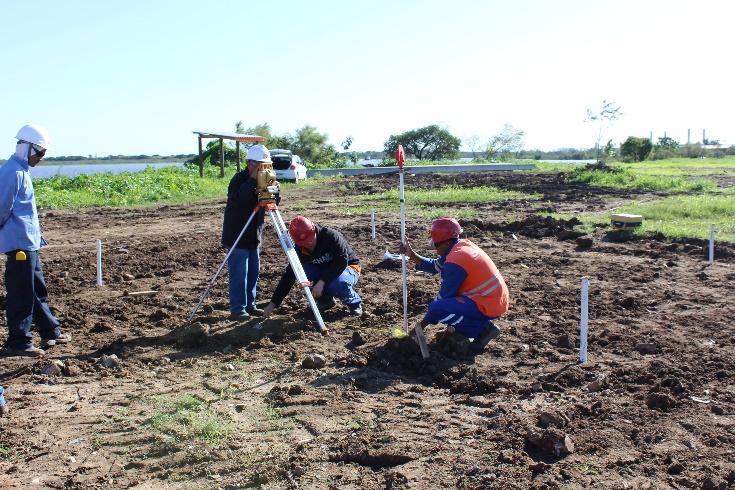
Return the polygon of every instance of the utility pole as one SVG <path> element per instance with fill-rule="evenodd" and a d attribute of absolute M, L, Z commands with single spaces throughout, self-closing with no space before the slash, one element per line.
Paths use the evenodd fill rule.
<path fill-rule="evenodd" d="M 706 134 L 705 129 L 703 129 L 702 134 L 703 134 L 702 139 L 702 145 L 705 145 L 706 143 Z"/>
<path fill-rule="evenodd" d="M 687 145 L 689 145 L 690 144 L 691 130 L 692 129 L 688 129 L 687 132 Z"/>

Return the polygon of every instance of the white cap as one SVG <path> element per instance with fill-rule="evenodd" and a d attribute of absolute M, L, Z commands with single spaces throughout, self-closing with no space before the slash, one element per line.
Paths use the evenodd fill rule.
<path fill-rule="evenodd" d="M 19 130 L 16 136 L 16 139 L 36 145 L 48 150 L 50 141 L 49 138 L 48 131 L 45 127 L 32 123 L 24 126 Z"/>
<path fill-rule="evenodd" d="M 263 145 L 258 144 L 251 147 L 247 150 L 246 160 L 251 160 L 259 162 L 268 163 L 272 163 L 272 162 L 269 150 Z"/>

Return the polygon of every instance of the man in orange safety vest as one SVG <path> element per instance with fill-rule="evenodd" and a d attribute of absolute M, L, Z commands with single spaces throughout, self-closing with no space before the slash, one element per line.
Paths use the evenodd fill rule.
<path fill-rule="evenodd" d="M 432 222 L 430 243 L 437 251 L 439 258 L 433 259 L 423 257 L 415 253 L 408 242 L 402 244 L 401 250 L 416 266 L 417 270 L 433 274 L 441 273 L 442 280 L 437 298 L 429 304 L 428 309 L 421 323 L 422 327 L 440 322 L 447 325 L 446 333 L 457 332 L 473 340 L 470 349 L 476 353 L 482 352 L 489 342 L 500 334 L 500 329 L 492 322 L 508 311 L 509 303 L 509 292 L 503 278 L 491 258 L 480 248 L 468 239 L 460 239 L 462 228 L 456 219 L 446 217 L 437 219 Z"/>

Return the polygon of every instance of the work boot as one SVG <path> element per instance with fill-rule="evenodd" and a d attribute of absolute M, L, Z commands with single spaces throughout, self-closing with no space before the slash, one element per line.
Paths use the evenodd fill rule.
<path fill-rule="evenodd" d="M 57 337 L 52 339 L 42 339 L 41 347 L 45 349 L 52 347 L 59 344 L 65 344 L 71 341 L 71 334 L 62 334 Z"/>
<path fill-rule="evenodd" d="M 16 348 L 6 347 L 2 352 L 4 355 L 9 356 L 36 357 L 44 356 L 45 351 L 41 349 L 34 346 L 30 346 L 26 348 Z"/>
<path fill-rule="evenodd" d="M 229 320 L 236 321 L 245 321 L 249 319 L 250 318 L 250 314 L 248 312 L 244 311 L 243 312 L 235 313 L 230 313 L 229 318 Z"/>
<path fill-rule="evenodd" d="M 330 297 L 330 298 L 326 300 L 322 300 L 321 297 L 317 302 L 317 306 L 320 311 L 321 312 L 326 311 L 332 308 L 336 305 L 336 302 L 333 297 Z"/>
<path fill-rule="evenodd" d="M 348 305 L 350 317 L 351 316 L 359 317 L 362 316 L 363 312 L 362 308 L 361 303 L 357 303 L 356 305 Z"/>
<path fill-rule="evenodd" d="M 263 309 L 257 308 L 257 306 L 253 306 L 253 307 L 247 309 L 246 312 L 251 316 L 262 317 L 264 312 Z"/>
<path fill-rule="evenodd" d="M 501 332 L 499 328 L 491 321 L 485 328 L 473 341 L 470 345 L 470 349 L 473 353 L 478 354 L 482 352 L 488 344 L 491 341 L 499 336 Z"/>

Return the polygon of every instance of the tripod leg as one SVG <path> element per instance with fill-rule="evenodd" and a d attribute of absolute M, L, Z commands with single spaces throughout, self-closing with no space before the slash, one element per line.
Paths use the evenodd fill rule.
<path fill-rule="evenodd" d="M 309 305 L 317 321 L 321 333 L 326 335 L 328 331 L 324 323 L 312 294 L 311 289 L 307 286 L 308 280 L 298 256 L 293 243 L 285 225 L 277 208 L 269 211 L 271 217 L 277 234 L 282 247 L 294 272 L 297 281 L 301 287 Z"/>
<path fill-rule="evenodd" d="M 208 295 L 211 288 L 216 281 L 220 273 L 234 249 L 233 245 L 229 250 L 216 272 L 212 277 L 203 293 L 200 296 L 199 301 L 192 311 L 186 321 L 190 321 L 194 316 Z M 261 208 L 257 207 L 256 208 L 248 219 L 240 233 L 233 244 L 237 244 L 252 221 Z"/>

